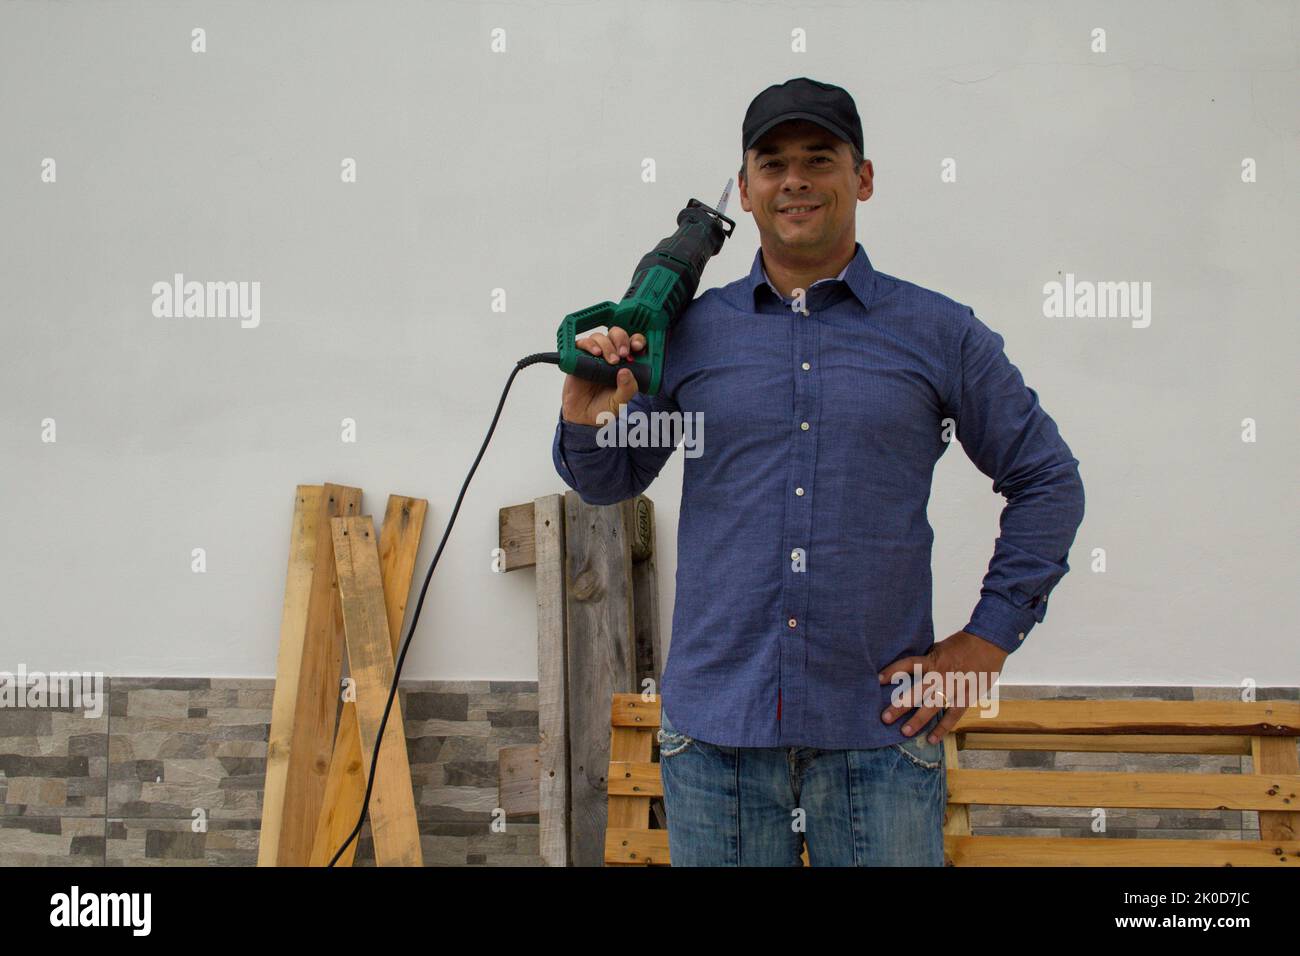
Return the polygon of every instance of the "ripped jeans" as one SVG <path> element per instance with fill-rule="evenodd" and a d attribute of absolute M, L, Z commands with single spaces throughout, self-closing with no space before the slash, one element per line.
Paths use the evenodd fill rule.
<path fill-rule="evenodd" d="M 805 838 L 811 866 L 944 866 L 943 831 L 947 799 L 943 740 L 932 745 L 925 738 L 942 716 L 936 713 L 922 730 L 903 742 L 872 749 L 830 750 L 802 747 L 738 748 L 712 744 L 675 732 L 664 710 L 658 737 L 671 866 L 799 866 Z"/>

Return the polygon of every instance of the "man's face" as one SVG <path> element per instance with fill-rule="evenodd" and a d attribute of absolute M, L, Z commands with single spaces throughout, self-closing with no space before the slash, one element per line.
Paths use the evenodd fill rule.
<path fill-rule="evenodd" d="M 742 209 L 753 214 L 764 247 L 784 247 L 803 256 L 832 255 L 855 235 L 856 204 L 872 195 L 872 166 L 865 160 L 859 172 L 853 169 L 851 146 L 815 123 L 795 119 L 775 126 L 745 153 L 746 179 L 739 184 Z M 806 206 L 818 207 L 809 212 L 794 214 L 784 210 Z"/>

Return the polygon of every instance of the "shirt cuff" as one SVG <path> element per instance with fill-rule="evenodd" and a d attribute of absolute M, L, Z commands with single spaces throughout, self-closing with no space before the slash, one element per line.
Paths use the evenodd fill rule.
<path fill-rule="evenodd" d="M 597 436 L 603 426 L 572 423 L 564 419 L 561 411 L 558 417 L 562 449 L 576 451 L 590 451 L 601 447 L 597 440 Z"/>
<path fill-rule="evenodd" d="M 1042 619 L 1046 601 L 1045 597 L 1037 598 L 1029 607 L 1022 609 L 1016 607 L 1006 600 L 993 594 L 983 594 L 963 630 L 989 641 L 1009 653 L 1014 652 L 1023 642 L 1035 623 Z"/>

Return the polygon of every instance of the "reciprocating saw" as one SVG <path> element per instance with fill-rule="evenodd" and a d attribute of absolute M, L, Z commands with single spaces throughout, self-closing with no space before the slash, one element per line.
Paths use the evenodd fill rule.
<path fill-rule="evenodd" d="M 630 367 L 640 392 L 655 396 L 661 389 L 667 332 L 694 299 L 706 263 L 718 252 L 735 227 L 734 221 L 724 215 L 733 182 L 729 180 L 715 209 L 692 198 L 677 216 L 677 232 L 661 241 L 640 259 L 626 293 L 617 304 L 608 300 L 567 315 L 558 329 L 556 358 L 547 353 L 540 361 L 552 361 L 569 374 L 615 387 L 619 370 Z M 646 338 L 646 349 L 615 364 L 576 348 L 577 336 L 599 326 L 623 328 L 629 335 L 640 333 Z"/>

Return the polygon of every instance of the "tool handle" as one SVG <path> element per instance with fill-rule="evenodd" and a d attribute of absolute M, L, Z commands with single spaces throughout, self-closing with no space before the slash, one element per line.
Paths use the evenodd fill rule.
<path fill-rule="evenodd" d="M 617 375 L 620 369 L 629 368 L 634 376 L 640 391 L 648 391 L 651 383 L 652 370 L 649 358 L 626 358 L 617 365 L 609 363 L 604 357 L 579 353 L 575 360 L 575 367 L 571 373 L 583 379 L 617 388 Z"/>
<path fill-rule="evenodd" d="M 561 357 L 560 367 L 567 373 L 612 387 L 617 387 L 617 371 L 623 367 L 629 367 L 636 379 L 639 391 L 653 395 L 657 390 L 654 361 L 659 360 L 661 369 L 666 336 L 664 330 L 650 327 L 637 311 L 626 312 L 621 318 L 616 303 L 606 301 L 571 314 L 561 324 L 557 333 L 557 348 Z M 630 334 L 640 333 L 646 338 L 646 347 L 639 353 L 614 366 L 601 357 L 578 350 L 575 343 L 578 335 L 597 327 L 621 326 Z"/>

